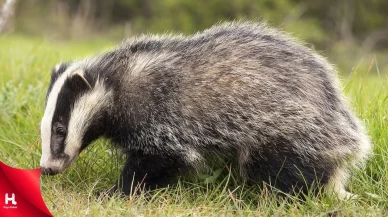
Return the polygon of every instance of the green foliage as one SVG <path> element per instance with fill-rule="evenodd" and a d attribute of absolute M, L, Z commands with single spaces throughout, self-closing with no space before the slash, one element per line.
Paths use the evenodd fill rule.
<path fill-rule="evenodd" d="M 18 5 L 16 24 L 17 31 L 32 34 L 42 34 L 42 32 L 48 32 L 55 37 L 68 37 L 74 27 L 81 23 L 82 29 L 76 28 L 76 32 L 92 28 L 105 35 L 110 27 L 126 23 L 131 25 L 131 31 L 135 33 L 144 32 L 154 32 L 176 31 L 190 33 L 206 28 L 217 22 L 238 19 L 265 20 L 277 26 L 281 25 L 290 30 L 305 30 L 300 32 L 296 31 L 311 42 L 318 44 L 323 48 L 329 46 L 335 40 L 347 40 L 349 36 L 360 41 L 364 40 L 368 33 L 387 29 L 388 9 L 388 4 L 386 0 L 375 0 L 371 1 L 359 0 L 330 0 L 326 1 L 314 0 L 280 0 L 276 1 L 270 0 L 231 0 L 227 1 L 221 0 L 113 0 L 109 1 L 101 0 L 88 1 L 74 0 L 68 1 L 50 0 L 39 0 L 35 1 L 21 1 Z M 382 39 L 383 47 L 388 47 L 388 43 Z M 296 25 L 299 28 L 293 29 Z"/>
<path fill-rule="evenodd" d="M 339 66 L 341 73 L 348 74 L 352 71 L 356 63 L 361 67 L 366 68 L 375 55 L 382 72 L 388 71 L 388 62 L 384 60 L 388 57 L 388 26 L 386 20 L 388 20 L 388 0 L 374 0 L 370 1 L 360 0 L 277 0 L 177 0 L 95 0 L 89 1 L 73 0 L 69 1 L 53 0 L 36 0 L 34 1 L 19 1 L 15 19 L 15 32 L 40 37 L 44 36 L 56 40 L 70 39 L 83 40 L 95 40 L 102 37 L 120 41 L 124 38 L 144 33 L 155 33 L 176 32 L 188 34 L 205 29 L 218 22 L 237 20 L 267 21 L 271 26 L 278 27 L 311 44 L 318 50 L 324 50 Z"/>
<path fill-rule="evenodd" d="M 388 73 L 379 71 L 375 60 L 366 68 L 356 67 L 349 76 L 343 78 L 344 91 L 350 98 L 357 115 L 365 122 L 374 145 L 374 154 L 365 169 L 354 171 L 349 187 L 350 191 L 360 196 L 357 200 L 341 201 L 329 194 L 324 194 L 319 197 L 308 195 L 305 203 L 291 196 L 277 197 L 269 186 L 248 186 L 237 177 L 237 173 L 229 171 L 227 167 L 221 168 L 208 175 L 201 174 L 197 181 L 182 180 L 173 188 L 156 190 L 153 194 L 143 193 L 125 198 L 96 196 L 96 192 L 110 187 L 115 181 L 122 165 L 122 158 L 110 145 L 108 141 L 100 140 L 93 144 L 82 154 L 75 164 L 64 173 L 56 176 L 45 176 L 41 178 L 43 196 L 49 208 L 55 216 L 223 216 L 239 215 L 246 216 L 383 216 L 388 210 Z M 0 40 L 0 101 L 0 159 L 8 165 L 21 168 L 34 168 L 39 167 L 40 152 L 39 123 L 43 113 L 46 91 L 52 66 L 61 61 L 78 58 L 111 47 L 110 43 L 98 41 L 63 43 L 52 43 L 38 39 L 28 39 L 16 36 L 2 36 Z"/>

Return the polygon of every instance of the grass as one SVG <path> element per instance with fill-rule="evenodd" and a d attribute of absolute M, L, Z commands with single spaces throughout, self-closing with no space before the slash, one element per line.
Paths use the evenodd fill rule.
<path fill-rule="evenodd" d="M 41 182 L 43 197 L 50 211 L 56 216 L 235 216 L 382 216 L 388 212 L 388 72 L 379 71 L 376 63 L 372 59 L 370 67 L 365 69 L 355 68 L 351 75 L 342 77 L 343 90 L 348 95 L 357 114 L 365 123 L 374 144 L 374 155 L 363 170 L 354 171 L 348 187 L 350 191 L 360 196 L 358 199 L 342 201 L 327 193 L 319 197 L 307 196 L 307 202 L 302 202 L 296 198 L 280 198 L 273 195 L 268 188 L 248 187 L 241 183 L 225 166 L 221 175 L 208 176 L 205 183 L 203 175 L 197 180 L 188 181 L 182 180 L 174 188 L 158 190 L 151 195 L 145 193 L 127 198 L 111 197 L 96 197 L 95 193 L 112 185 L 118 176 L 121 166 L 122 159 L 107 141 L 99 140 L 84 152 L 73 166 L 64 173 L 53 177 L 42 177 Z M 85 43 L 55 43 L 40 39 L 30 39 L 19 36 L 1 36 L 0 42 L 0 160 L 9 165 L 20 168 L 39 168 L 40 152 L 39 122 L 43 114 L 45 93 L 49 81 L 51 68 L 60 61 L 80 58 L 113 46 L 106 42 L 96 41 Z"/>

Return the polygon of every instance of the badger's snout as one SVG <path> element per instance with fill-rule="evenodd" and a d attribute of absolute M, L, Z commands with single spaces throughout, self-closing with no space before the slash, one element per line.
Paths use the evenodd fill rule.
<path fill-rule="evenodd" d="M 44 175 L 55 175 L 59 173 L 59 170 L 50 168 L 41 167 L 41 174 Z"/>
<path fill-rule="evenodd" d="M 68 168 L 71 163 L 71 160 L 69 156 L 65 154 L 62 154 L 58 156 L 52 156 L 42 155 L 40 163 L 41 170 L 41 174 L 44 175 L 55 175 L 62 172 L 67 168 Z"/>

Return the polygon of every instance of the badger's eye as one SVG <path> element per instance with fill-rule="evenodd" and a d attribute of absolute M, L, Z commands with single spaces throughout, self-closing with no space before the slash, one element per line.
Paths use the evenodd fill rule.
<path fill-rule="evenodd" d="M 60 127 L 59 127 L 57 128 L 56 129 L 56 133 L 58 136 L 65 137 L 66 135 L 66 130 L 64 128 Z"/>

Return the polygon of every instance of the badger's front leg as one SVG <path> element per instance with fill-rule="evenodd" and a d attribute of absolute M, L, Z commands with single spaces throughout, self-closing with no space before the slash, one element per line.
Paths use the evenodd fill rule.
<path fill-rule="evenodd" d="M 140 189 L 151 190 L 162 187 L 165 187 L 172 183 L 181 174 L 188 169 L 185 162 L 182 157 L 177 154 L 166 153 L 156 154 L 147 154 L 140 151 L 136 151 L 129 154 L 125 165 L 119 179 L 113 189 L 116 192 L 121 192 L 127 195 L 134 193 L 135 189 Z"/>

